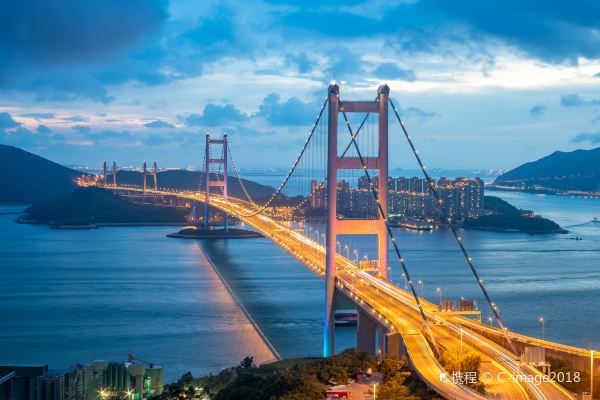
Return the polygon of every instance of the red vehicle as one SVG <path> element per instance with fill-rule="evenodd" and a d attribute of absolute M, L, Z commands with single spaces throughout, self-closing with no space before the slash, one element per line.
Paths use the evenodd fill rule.
<path fill-rule="evenodd" d="M 347 400 L 349 398 L 349 394 L 346 386 L 344 385 L 338 385 L 340 386 L 336 386 L 329 388 L 326 392 L 327 400 L 334 399 L 345 399 Z"/>

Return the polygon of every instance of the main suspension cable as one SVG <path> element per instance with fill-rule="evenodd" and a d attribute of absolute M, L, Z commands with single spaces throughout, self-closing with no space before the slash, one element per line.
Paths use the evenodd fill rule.
<path fill-rule="evenodd" d="M 316 120 L 312 127 L 308 136 L 299 154 L 295 160 L 290 170 L 284 179 L 279 187 L 267 202 L 259 208 L 259 209 L 248 214 L 239 214 L 240 216 L 245 217 L 250 217 L 255 216 L 261 213 L 268 208 L 279 195 L 280 194 L 298 165 L 308 146 L 320 121 L 328 101 L 327 97 L 320 110 Z"/>
<path fill-rule="evenodd" d="M 485 298 L 508 342 L 514 353 L 517 354 L 516 348 L 507 333 L 507 329 L 503 323 L 499 314 L 497 305 L 493 302 L 484 285 L 483 280 L 479 275 L 474 265 L 473 260 L 467 251 L 452 221 L 452 217 L 447 217 L 448 225 L 461 251 Z M 441 208 L 443 202 L 438 191 L 435 187 L 431 178 L 418 153 L 410 135 L 408 133 L 392 100 L 389 99 L 390 104 L 406 138 L 426 180 L 429 188 Z"/>
<path fill-rule="evenodd" d="M 342 114 L 351 137 L 351 143 L 353 143 L 364 172 L 367 179 L 381 218 L 382 218 L 392 242 L 395 251 L 407 280 L 416 303 L 426 327 L 434 348 L 437 352 L 437 344 L 428 319 L 424 311 L 421 303 L 409 274 L 405 261 L 401 254 L 400 250 L 397 244 L 386 215 L 380 202 L 378 193 L 374 186 L 370 175 L 359 147 L 356 141 L 356 136 L 353 132 L 351 125 L 338 94 L 337 95 L 338 101 Z"/>
<path fill-rule="evenodd" d="M 326 177 L 317 185 L 315 185 L 310 194 L 306 197 L 297 205 L 289 210 L 275 215 L 277 217 L 284 216 L 292 214 L 303 206 L 320 190 L 325 187 L 327 179 Z M 245 196 L 256 208 L 260 207 L 251 196 L 244 183 L 236 163 L 235 162 L 230 146 L 228 147 L 229 154 L 232 161 L 232 165 L 237 176 L 238 181 L 243 191 Z M 365 123 L 370 115 L 370 113 L 367 113 L 353 137 L 355 138 L 362 130 Z M 343 158 L 352 146 L 352 138 L 342 153 L 340 157 Z"/>

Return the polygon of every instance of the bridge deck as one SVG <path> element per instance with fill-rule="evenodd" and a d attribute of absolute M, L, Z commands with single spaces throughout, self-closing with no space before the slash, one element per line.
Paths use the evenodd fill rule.
<path fill-rule="evenodd" d="M 453 383 L 439 363 L 423 333 L 423 323 L 411 294 L 391 283 L 360 270 L 349 260 L 339 254 L 337 258 L 336 286 L 361 307 L 371 308 L 371 312 L 388 331 L 401 333 L 411 363 L 417 373 L 431 389 L 448 399 L 482 399 L 482 395 L 464 386 Z M 523 398 L 546 399 L 575 399 L 572 395 L 554 382 L 531 383 L 542 374 L 535 369 L 519 362 L 518 356 L 478 333 L 481 327 L 497 335 L 504 335 L 500 330 L 460 316 L 452 315 L 447 316 L 437 312 L 437 306 L 421 298 L 428 319 L 434 322 L 432 329 L 439 346 L 449 351 L 471 350 L 478 353 L 482 360 L 481 372 L 486 373 L 486 388 L 496 398 L 516 399 Z M 257 230 L 323 279 L 325 270 L 325 251 L 324 247 L 296 231 L 262 214 L 252 215 L 252 208 L 240 199 L 212 196 L 211 205 L 243 221 Z M 586 350 L 539 340 L 511 333 L 521 339 L 526 338 L 544 347 L 560 348 L 584 354 Z M 203 193 L 160 191 L 149 192 L 164 195 L 173 195 L 196 201 L 204 201 Z M 519 376 L 524 382 L 500 381 L 497 375 L 501 373 L 500 377 Z M 121 190 L 136 191 L 136 188 L 126 187 Z"/>

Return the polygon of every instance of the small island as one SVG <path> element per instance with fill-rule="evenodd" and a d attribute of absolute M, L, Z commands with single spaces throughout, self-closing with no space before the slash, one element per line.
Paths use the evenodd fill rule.
<path fill-rule="evenodd" d="M 235 228 L 229 228 L 226 230 L 222 228 L 206 229 L 199 227 L 194 226 L 190 227 L 187 227 L 176 233 L 167 235 L 168 237 L 175 238 L 198 239 L 231 239 L 254 238 L 263 237 L 259 232 Z"/>
<path fill-rule="evenodd" d="M 487 214 L 474 218 L 466 219 L 463 224 L 465 228 L 486 230 L 523 232 L 533 234 L 560 233 L 569 233 L 553 221 L 536 215 L 531 210 L 520 210 L 504 200 L 494 196 L 484 196 L 485 209 Z"/>
<path fill-rule="evenodd" d="M 114 194 L 108 190 L 96 187 L 80 187 L 74 189 L 70 194 L 36 203 L 24 211 L 25 214 L 18 219 L 19 223 L 46 224 L 53 228 L 96 228 L 103 225 L 182 225 L 186 224 L 185 218 L 188 213 L 185 209 L 155 205 L 135 203 L 124 199 Z"/>

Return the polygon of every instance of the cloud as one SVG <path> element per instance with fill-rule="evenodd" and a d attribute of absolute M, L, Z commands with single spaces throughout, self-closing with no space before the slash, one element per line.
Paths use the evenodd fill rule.
<path fill-rule="evenodd" d="M 318 106 L 309 103 L 305 103 L 294 96 L 285 101 L 281 101 L 280 95 L 276 93 L 271 93 L 264 98 L 262 103 L 256 116 L 264 118 L 268 123 L 279 126 L 292 125 L 309 125 L 315 122 Z"/>
<path fill-rule="evenodd" d="M 41 124 L 37 126 L 36 132 L 39 134 L 47 134 L 52 133 L 52 130 L 48 127 L 45 125 Z"/>
<path fill-rule="evenodd" d="M 546 106 L 540 105 L 536 105 L 532 107 L 529 112 L 531 116 L 536 117 L 538 117 L 542 115 L 546 112 L 547 108 Z"/>
<path fill-rule="evenodd" d="M 63 118 L 63 120 L 73 122 L 87 122 L 89 119 L 86 117 L 76 115 L 74 116 Z"/>
<path fill-rule="evenodd" d="M 549 62 L 560 63 L 566 61 L 576 64 L 579 57 L 594 59 L 600 57 L 600 41 L 598 19 L 600 15 L 600 3 L 593 1 L 583 1 L 573 4 L 557 1 L 546 1 L 538 0 L 526 2 L 515 0 L 493 0 L 482 2 L 474 2 L 467 0 L 448 2 L 444 0 L 423 0 L 414 5 L 422 12 L 429 10 L 434 15 L 441 15 L 444 20 L 462 24 L 472 31 L 470 39 L 486 39 L 486 36 L 501 40 L 507 44 L 518 48 L 532 56 Z"/>
<path fill-rule="evenodd" d="M 350 49 L 344 46 L 337 46 L 327 51 L 327 54 L 329 58 L 328 67 L 326 70 L 326 81 L 329 81 L 334 78 L 339 81 L 345 80 L 349 80 L 355 77 L 363 77 L 365 73 L 365 62 L 363 61 L 360 53 L 351 51 Z"/>
<path fill-rule="evenodd" d="M 210 103 L 205 105 L 202 115 L 196 114 L 190 114 L 179 118 L 188 126 L 204 126 L 213 127 L 233 123 L 241 123 L 248 120 L 249 116 L 241 111 L 232 104 L 219 105 Z"/>
<path fill-rule="evenodd" d="M 0 129 L 10 129 L 18 127 L 22 124 L 14 120 L 10 114 L 6 112 L 0 112 Z"/>
<path fill-rule="evenodd" d="M 71 129 L 77 131 L 78 133 L 85 134 L 91 132 L 91 128 L 89 126 L 85 125 L 75 125 L 71 127 Z"/>
<path fill-rule="evenodd" d="M 42 135 L 36 134 L 23 127 L 20 126 L 15 129 L 11 131 L 0 129 L 0 142 L 26 148 L 39 146 L 40 144 L 44 144 L 46 137 Z"/>
<path fill-rule="evenodd" d="M 288 67 L 292 67 L 296 69 L 299 73 L 304 74 L 311 72 L 316 64 L 313 60 L 312 61 L 304 51 L 299 53 L 288 53 L 285 57 L 285 65 Z"/>
<path fill-rule="evenodd" d="M 414 71 L 400 68 L 397 64 L 393 63 L 383 63 L 373 70 L 374 76 L 381 79 L 400 80 L 407 81 L 411 82 L 416 80 L 416 76 Z"/>
<path fill-rule="evenodd" d="M 567 107 L 574 107 L 579 106 L 583 104 L 583 101 L 581 97 L 576 94 L 569 94 L 571 95 L 566 95 L 562 96 L 560 102 L 562 106 Z"/>
<path fill-rule="evenodd" d="M 600 132 L 593 133 L 585 132 L 581 132 L 572 138 L 571 141 L 574 143 L 588 142 L 591 144 L 596 144 L 600 143 Z"/>
<path fill-rule="evenodd" d="M 180 142 L 182 139 L 181 135 L 175 134 L 150 134 L 144 138 L 143 143 L 151 146 L 162 145 L 174 142 L 175 141 Z"/>
<path fill-rule="evenodd" d="M 273 135 L 277 132 L 270 130 L 264 130 L 256 129 L 248 127 L 242 125 L 232 128 L 226 130 L 231 137 L 249 137 L 268 136 Z"/>
<path fill-rule="evenodd" d="M 85 137 L 89 139 L 94 141 L 115 140 L 129 140 L 134 139 L 132 135 L 129 131 L 103 130 L 104 131 L 94 132 L 90 131 L 84 132 Z"/>
<path fill-rule="evenodd" d="M 166 128 L 175 128 L 175 126 L 171 124 L 159 119 L 149 123 L 144 124 L 144 127 L 151 128 L 161 128 L 159 129 Z"/>
<path fill-rule="evenodd" d="M 55 114 L 51 113 L 27 113 L 25 114 L 21 114 L 22 117 L 25 117 L 39 119 L 51 119 L 55 118 Z"/>
<path fill-rule="evenodd" d="M 600 57 L 600 39 L 598 21 L 600 14 L 600 3 L 593 1 L 581 1 L 575 5 L 558 1 L 547 1 L 537 0 L 526 2 L 515 0 L 494 0 L 475 2 L 468 0 L 459 0 L 451 2 L 444 0 L 418 0 L 420 1 L 380 2 L 378 7 L 372 2 L 365 2 L 355 7 L 330 7 L 296 6 L 280 17 L 277 23 L 286 34 L 287 40 L 293 40 L 300 32 L 304 36 L 311 36 L 322 42 L 324 38 L 351 40 L 359 38 L 384 37 L 392 41 L 399 41 L 404 52 L 430 52 L 435 49 L 445 53 L 448 49 L 441 44 L 449 42 L 467 48 L 474 45 L 493 45 L 500 43 L 515 48 L 532 57 L 553 63 L 569 62 L 575 65 L 580 57 L 595 59 Z M 370 8 L 376 8 L 371 12 L 364 12 Z"/>
<path fill-rule="evenodd" d="M 58 0 L 50 2 L 39 0 L 23 0 L 5 2 L 0 18 L 1 33 L 0 38 L 0 57 L 4 61 L 0 66 L 0 89 L 11 90 L 22 90 L 34 93 L 39 100 L 70 100 L 82 97 L 88 97 L 107 103 L 110 99 L 105 85 L 111 82 L 129 80 L 134 73 L 141 77 L 145 72 L 129 64 L 127 68 L 115 69 L 114 64 L 126 65 L 145 38 L 160 28 L 167 17 L 167 0 L 147 0 L 115 1 L 91 0 L 83 2 L 67 0 Z"/>
<path fill-rule="evenodd" d="M 436 112 L 432 112 L 426 111 L 422 109 L 414 107 L 408 107 L 410 108 L 402 109 L 401 108 L 400 113 L 402 116 L 409 117 L 414 117 L 424 119 L 432 118 L 437 116 L 438 114 Z"/>
<path fill-rule="evenodd" d="M 560 102 L 563 107 L 577 107 L 587 105 L 600 105 L 600 99 L 595 99 L 587 100 L 583 98 L 576 94 L 568 94 L 570 95 L 565 95 L 561 97 L 561 101 Z"/>

